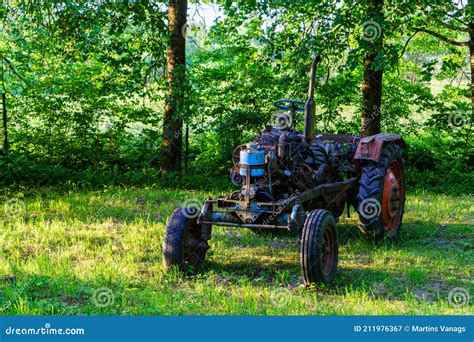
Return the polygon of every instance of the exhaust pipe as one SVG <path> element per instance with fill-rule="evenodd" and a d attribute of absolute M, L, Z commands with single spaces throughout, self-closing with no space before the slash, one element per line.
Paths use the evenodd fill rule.
<path fill-rule="evenodd" d="M 305 104 L 304 132 L 304 136 L 305 140 L 310 144 L 314 137 L 315 112 L 314 93 L 315 77 L 317 66 L 321 60 L 321 58 L 318 54 L 314 59 L 311 66 L 309 87 L 308 98 Z"/>

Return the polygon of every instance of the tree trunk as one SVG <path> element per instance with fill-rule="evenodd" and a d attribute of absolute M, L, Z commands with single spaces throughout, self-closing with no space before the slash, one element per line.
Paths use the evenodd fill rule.
<path fill-rule="evenodd" d="M 362 96 L 363 104 L 361 126 L 361 134 L 364 136 L 380 133 L 380 121 L 381 109 L 382 87 L 383 69 L 374 65 L 379 52 L 383 47 L 383 15 L 382 11 L 383 5 L 383 0 L 371 0 L 369 12 L 372 16 L 374 23 L 370 24 L 372 31 L 364 44 L 366 51 L 364 58 L 364 73 L 362 85 Z"/>
<path fill-rule="evenodd" d="M 169 171 L 181 171 L 182 143 L 182 127 L 183 125 L 182 114 L 184 107 L 185 73 L 185 39 L 184 35 L 186 22 L 187 10 L 187 0 L 170 0 L 168 10 L 169 30 L 171 35 L 166 55 L 166 80 L 168 84 L 168 91 L 165 98 L 163 129 L 163 136 L 161 166 L 162 170 Z"/>
<path fill-rule="evenodd" d="M 363 107 L 361 132 L 363 136 L 373 135 L 379 133 L 381 129 L 380 118 L 381 110 L 382 86 L 383 70 L 373 70 L 374 59 L 377 57 L 377 53 L 366 53 L 364 60 L 364 78 L 362 86 Z"/>
<path fill-rule="evenodd" d="M 470 23 L 469 26 L 470 41 L 469 42 L 470 61 L 471 73 L 471 96 L 472 110 L 474 115 L 474 23 Z"/>

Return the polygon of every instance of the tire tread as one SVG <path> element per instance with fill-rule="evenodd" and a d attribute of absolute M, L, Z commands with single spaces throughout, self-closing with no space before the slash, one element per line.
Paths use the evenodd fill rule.
<path fill-rule="evenodd" d="M 324 277 L 320 263 L 321 263 L 322 249 L 322 240 L 324 237 L 324 232 L 328 224 L 334 227 L 336 243 L 336 258 L 334 270 L 329 278 L 333 278 L 337 268 L 337 233 L 335 229 L 335 219 L 331 212 L 323 209 L 317 209 L 310 212 L 310 213 L 306 219 L 302 230 L 300 259 L 303 279 L 306 283 L 327 283 L 332 280 Z"/>

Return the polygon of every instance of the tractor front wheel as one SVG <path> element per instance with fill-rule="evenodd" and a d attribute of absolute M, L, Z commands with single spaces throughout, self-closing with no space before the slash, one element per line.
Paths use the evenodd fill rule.
<path fill-rule="evenodd" d="M 186 273 L 196 274 L 199 270 L 205 259 L 206 253 L 209 248 L 207 241 L 201 239 L 201 227 L 197 222 L 197 211 L 192 208 L 177 208 L 170 217 L 165 229 L 163 245 L 163 260 L 165 268 L 168 269 L 175 267 Z"/>
<path fill-rule="evenodd" d="M 335 218 L 331 212 L 323 209 L 317 209 L 310 212 L 304 223 L 302 231 L 300 250 L 300 257 L 303 279 L 306 284 L 314 283 L 318 284 L 322 283 L 326 284 L 331 282 L 336 275 L 338 258 L 338 244 Z"/>

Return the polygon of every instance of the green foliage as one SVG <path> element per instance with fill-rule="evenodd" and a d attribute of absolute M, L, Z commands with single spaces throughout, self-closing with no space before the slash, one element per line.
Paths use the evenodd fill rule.
<path fill-rule="evenodd" d="M 466 20 L 469 8 L 457 9 L 449 5 L 452 17 L 446 17 L 446 4 L 442 1 L 385 1 L 383 18 L 373 14 L 369 2 L 343 2 L 273 1 L 212 4 L 223 14 L 209 28 L 190 19 L 187 34 L 187 55 L 185 107 L 181 114 L 189 132 L 189 168 L 191 173 L 223 175 L 231 165 L 231 156 L 235 147 L 250 140 L 268 124 L 273 124 L 273 101 L 282 98 L 306 99 L 308 71 L 313 55 L 322 54 L 323 61 L 318 70 L 316 92 L 318 133 L 337 133 L 360 134 L 361 90 L 364 52 L 377 49 L 375 68 L 383 68 L 382 130 L 399 133 L 409 141 L 408 156 L 414 170 L 429 174 L 430 184 L 440 181 L 446 173 L 468 175 L 472 164 L 472 117 L 468 115 L 471 106 L 467 72 L 468 58 L 465 47 L 455 46 L 423 32 L 414 33 L 420 27 L 434 30 L 452 40 L 462 41 L 467 37 L 459 23 Z M 165 2 L 132 1 L 118 2 L 67 2 L 61 3 L 47 2 L 43 8 L 20 2 L 5 2 L 0 5 L 1 28 L 0 32 L 1 86 L 7 93 L 11 155 L 1 161 L 2 183 L 46 184 L 74 182 L 114 184 L 147 182 L 159 172 L 165 83 L 164 66 L 168 36 Z M 378 24 L 383 47 L 364 36 L 367 20 Z M 452 127 L 449 122 L 456 113 L 464 113 L 462 127 Z M 302 117 L 298 117 L 297 128 L 302 129 Z M 453 170 L 452 160 L 460 161 Z M 30 170 L 26 177 L 21 169 Z"/>
<path fill-rule="evenodd" d="M 48 2 L 45 8 L 21 4 L 5 3 L 1 6 L 7 10 L 3 23 L 3 38 L 0 42 L 0 55 L 2 63 L 2 87 L 8 94 L 8 110 L 11 127 L 12 149 L 39 162 L 84 169 L 91 166 L 101 168 L 103 164 L 133 163 L 134 155 L 143 151 L 139 150 L 124 156 L 122 151 L 128 149 L 130 144 L 139 145 L 154 137 L 160 118 L 149 99 L 162 89 L 163 81 L 155 76 L 163 62 L 164 37 L 166 33 L 163 13 L 146 2 L 126 3 L 90 3 L 88 7 L 66 1 L 64 5 Z M 148 159 L 144 154 L 139 156 L 144 160 Z"/>

